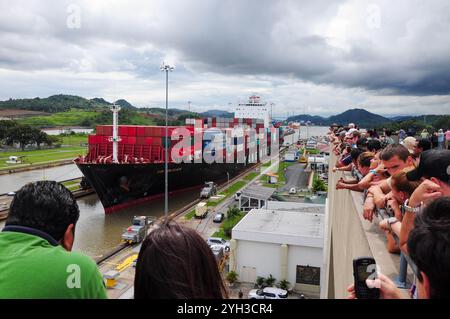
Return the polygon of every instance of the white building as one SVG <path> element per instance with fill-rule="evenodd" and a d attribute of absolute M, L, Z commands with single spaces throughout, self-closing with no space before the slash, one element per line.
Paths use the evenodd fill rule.
<path fill-rule="evenodd" d="M 234 118 L 241 118 L 260 119 L 264 120 L 264 127 L 269 127 L 271 121 L 270 106 L 271 105 L 267 105 L 267 102 L 262 102 L 260 96 L 254 95 L 249 97 L 248 102 L 244 103 L 239 103 L 237 107 L 235 107 L 234 114 Z"/>
<path fill-rule="evenodd" d="M 324 259 L 323 249 L 324 245 L 324 229 L 325 217 L 324 213 L 325 205 L 315 206 L 310 210 L 307 205 L 303 204 L 298 208 L 290 207 L 285 210 L 252 209 L 233 229 L 232 233 L 230 261 L 230 269 L 238 273 L 240 282 L 255 282 L 258 276 L 267 278 L 270 274 L 279 281 L 285 279 L 289 282 L 292 289 L 310 296 L 319 297 L 321 284 L 324 279 L 323 267 Z M 300 211 L 304 209 L 310 212 Z"/>

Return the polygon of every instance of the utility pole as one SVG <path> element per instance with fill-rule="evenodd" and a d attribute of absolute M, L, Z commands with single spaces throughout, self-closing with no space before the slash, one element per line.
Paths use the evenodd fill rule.
<path fill-rule="evenodd" d="M 163 63 L 160 68 L 161 70 L 162 71 L 166 73 L 166 102 L 165 125 L 165 158 L 164 156 L 165 164 L 165 204 L 164 209 L 165 217 L 166 221 L 168 217 L 168 146 L 169 148 L 168 141 L 168 73 L 174 70 L 174 68 L 169 65 L 168 65 L 163 62 Z"/>

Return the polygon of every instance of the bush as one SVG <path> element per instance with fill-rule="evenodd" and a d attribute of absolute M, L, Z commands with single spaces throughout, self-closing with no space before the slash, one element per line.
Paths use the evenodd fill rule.
<path fill-rule="evenodd" d="M 280 281 L 278 285 L 279 285 L 279 288 L 286 290 L 288 290 L 290 283 L 290 282 L 286 280 L 281 280 L 283 281 Z"/>
<path fill-rule="evenodd" d="M 228 272 L 228 273 L 226 277 L 227 281 L 231 284 L 233 284 L 237 281 L 238 277 L 238 275 L 235 271 L 232 271 Z"/>
<path fill-rule="evenodd" d="M 268 287 L 272 287 L 274 284 L 276 280 L 271 274 L 270 274 L 268 278 L 265 281 L 265 282 Z"/>
<path fill-rule="evenodd" d="M 313 182 L 313 189 L 312 187 L 313 192 L 323 191 L 327 191 L 327 187 L 324 181 L 320 179 L 315 179 Z"/>
<path fill-rule="evenodd" d="M 256 280 L 256 283 L 257 287 L 261 288 L 264 284 L 266 280 L 264 277 L 258 276 Z"/>

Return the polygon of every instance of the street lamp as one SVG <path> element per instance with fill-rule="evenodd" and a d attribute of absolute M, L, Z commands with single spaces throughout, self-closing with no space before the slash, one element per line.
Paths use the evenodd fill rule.
<path fill-rule="evenodd" d="M 169 71 L 173 71 L 175 67 L 168 65 L 163 62 L 160 68 L 161 70 L 162 71 L 166 73 L 166 102 L 165 123 L 165 177 L 165 205 L 164 210 L 166 221 L 168 217 L 168 75 Z"/>
<path fill-rule="evenodd" d="M 229 173 L 227 170 L 226 174 L 227 172 L 227 186 L 229 184 L 229 180 L 230 176 L 229 177 Z"/>

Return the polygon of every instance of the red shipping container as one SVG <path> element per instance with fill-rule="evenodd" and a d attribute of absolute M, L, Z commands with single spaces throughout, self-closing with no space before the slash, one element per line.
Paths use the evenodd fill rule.
<path fill-rule="evenodd" d="M 142 137 L 145 136 L 145 127 L 141 126 L 138 126 L 136 130 L 136 136 Z"/>
<path fill-rule="evenodd" d="M 126 126 L 122 126 L 122 125 L 118 127 L 118 132 L 119 136 L 128 136 L 128 127 Z"/>
<path fill-rule="evenodd" d="M 128 144 L 136 144 L 136 140 L 137 140 L 136 136 L 129 136 L 128 139 Z"/>
<path fill-rule="evenodd" d="M 102 135 L 108 136 L 112 136 L 113 134 L 113 128 L 110 124 L 110 126 L 103 126 L 103 132 L 104 134 Z"/>
<path fill-rule="evenodd" d="M 96 134 L 99 135 L 104 135 L 104 127 L 100 125 L 97 125 L 96 130 Z"/>
<path fill-rule="evenodd" d="M 136 137 L 136 144 L 139 145 L 143 145 L 147 144 L 145 142 L 146 137 L 141 136 L 137 136 L 139 137 Z"/>
<path fill-rule="evenodd" d="M 136 136 L 137 134 L 137 127 L 135 126 L 128 126 L 128 135 L 131 136 Z"/>

